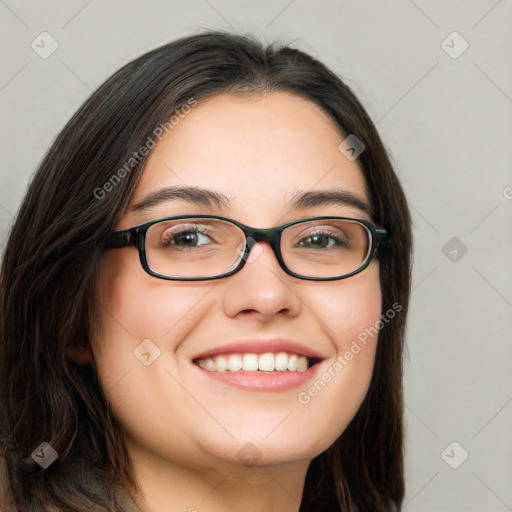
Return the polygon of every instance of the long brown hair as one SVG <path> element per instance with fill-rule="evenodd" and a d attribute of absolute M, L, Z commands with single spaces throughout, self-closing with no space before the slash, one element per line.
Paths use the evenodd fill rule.
<path fill-rule="evenodd" d="M 126 166 L 126 162 L 183 106 L 224 92 L 251 95 L 285 90 L 314 102 L 332 118 L 344 135 L 354 134 L 366 147 L 357 160 L 365 176 L 374 221 L 389 231 L 391 241 L 379 250 L 383 313 L 399 303 L 401 311 L 380 330 L 373 376 L 367 396 L 348 428 L 331 447 L 312 461 L 306 479 L 300 511 L 381 512 L 400 509 L 404 494 L 403 445 L 402 355 L 410 282 L 411 224 L 406 199 L 374 124 L 348 86 L 320 62 L 290 46 L 264 46 L 249 37 L 220 32 L 207 32 L 168 43 L 130 62 L 108 79 L 80 108 L 57 137 L 44 158 L 27 191 L 5 249 L 0 278 L 0 453 L 7 461 L 11 491 L 18 510 L 89 512 L 114 511 L 113 488 L 118 485 L 135 490 L 131 462 L 118 425 L 92 367 L 69 358 L 70 348 L 86 346 L 99 314 L 96 298 L 98 270 L 106 238 L 124 212 L 148 157 Z M 57 460 L 44 470 L 30 454 L 45 441 L 59 454 Z"/>

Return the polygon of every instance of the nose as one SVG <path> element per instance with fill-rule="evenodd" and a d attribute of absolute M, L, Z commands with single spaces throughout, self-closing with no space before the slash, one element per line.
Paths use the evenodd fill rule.
<path fill-rule="evenodd" d="M 262 321 L 269 320 L 274 320 L 277 314 L 287 315 L 291 317 L 300 314 L 301 304 L 295 285 L 300 280 L 286 274 L 280 266 L 273 249 L 268 242 L 258 242 L 253 245 L 243 268 L 235 274 L 226 278 L 226 288 L 223 301 L 225 314 L 233 318 L 241 313 L 250 313 Z"/>

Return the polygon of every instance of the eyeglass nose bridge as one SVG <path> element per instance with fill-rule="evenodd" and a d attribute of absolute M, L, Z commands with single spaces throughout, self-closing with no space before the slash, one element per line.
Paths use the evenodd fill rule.
<path fill-rule="evenodd" d="M 278 262 L 283 270 L 287 272 L 282 256 L 280 247 L 281 235 L 283 227 L 273 228 L 251 228 L 247 226 L 243 226 L 243 230 L 245 235 L 245 247 L 241 263 L 239 270 L 247 263 L 252 249 L 259 242 L 267 242 L 270 246 Z"/>

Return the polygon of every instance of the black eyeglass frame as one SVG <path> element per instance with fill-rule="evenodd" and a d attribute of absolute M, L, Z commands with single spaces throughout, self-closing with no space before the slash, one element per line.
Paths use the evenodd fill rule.
<path fill-rule="evenodd" d="M 220 216 L 210 215 L 182 215 L 156 219 L 124 230 L 111 232 L 106 241 L 106 248 L 109 249 L 133 246 L 137 247 L 140 261 L 144 270 L 151 276 L 168 280 L 187 281 L 197 281 L 217 279 L 230 276 L 238 272 L 244 267 L 252 248 L 256 242 L 267 242 L 271 247 L 281 267 L 287 274 L 297 278 L 306 280 L 327 281 L 345 279 L 363 271 L 371 262 L 378 246 L 382 243 L 389 241 L 389 235 L 386 230 L 377 227 L 369 221 L 345 217 L 321 216 L 303 218 L 289 222 L 273 228 L 253 228 L 235 220 Z M 216 219 L 226 221 L 236 226 L 244 232 L 246 243 L 244 254 L 236 267 L 226 272 L 212 276 L 198 277 L 186 277 L 170 276 L 157 272 L 150 268 L 147 260 L 145 248 L 146 233 L 151 226 L 157 223 L 170 220 L 189 219 L 191 218 Z M 362 265 L 350 273 L 331 277 L 305 276 L 295 273 L 286 266 L 281 253 L 281 235 L 284 229 L 296 224 L 325 219 L 345 220 L 361 224 L 368 230 L 371 236 L 371 244 L 366 259 Z"/>

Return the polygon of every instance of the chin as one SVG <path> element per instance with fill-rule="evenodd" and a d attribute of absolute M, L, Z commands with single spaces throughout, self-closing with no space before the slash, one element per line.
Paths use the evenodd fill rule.
<path fill-rule="evenodd" d="M 329 436 L 322 435 L 311 432 L 308 435 L 308 429 L 304 428 L 300 436 L 284 429 L 277 433 L 271 434 L 266 438 L 260 435 L 253 435 L 251 431 L 247 431 L 242 435 L 237 436 L 222 446 L 216 445 L 212 451 L 213 455 L 221 459 L 226 459 L 226 454 L 229 454 L 227 459 L 230 463 L 250 467 L 258 467 L 273 466 L 293 463 L 301 461 L 310 461 L 328 448 L 338 437 L 337 433 L 333 433 Z"/>

